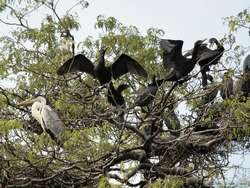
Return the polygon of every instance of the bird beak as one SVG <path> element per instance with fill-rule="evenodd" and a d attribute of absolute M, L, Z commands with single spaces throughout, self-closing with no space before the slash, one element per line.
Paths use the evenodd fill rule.
<path fill-rule="evenodd" d="M 28 99 L 17 104 L 17 106 L 30 106 L 34 103 L 34 99 L 30 98 L 31 99 Z"/>
<path fill-rule="evenodd" d="M 202 43 L 207 40 L 206 38 L 200 41 L 202 41 Z"/>

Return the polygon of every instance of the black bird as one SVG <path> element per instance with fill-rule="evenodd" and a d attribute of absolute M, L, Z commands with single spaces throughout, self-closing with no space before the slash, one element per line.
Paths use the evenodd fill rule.
<path fill-rule="evenodd" d="M 67 73 L 76 72 L 85 72 L 89 74 L 95 78 L 99 80 L 100 84 L 103 85 L 111 81 L 111 78 L 116 79 L 125 74 L 129 72 L 133 74 L 136 74 L 140 76 L 147 77 L 147 73 L 139 63 L 135 60 L 129 56 L 124 54 L 120 55 L 118 59 L 111 65 L 109 66 L 105 66 L 105 61 L 104 56 L 107 49 L 107 48 L 102 47 L 100 51 L 100 57 L 98 62 L 95 66 L 88 58 L 81 54 L 79 54 L 68 60 L 57 70 L 57 74 L 59 75 L 63 75 Z"/>
<path fill-rule="evenodd" d="M 197 52 L 198 48 L 202 43 L 205 40 L 199 40 L 195 42 L 193 51 L 192 52 L 192 58 L 188 58 L 182 55 L 182 51 L 183 41 L 181 40 L 176 40 L 162 39 L 160 43 L 161 48 L 164 50 L 163 55 L 163 64 L 164 66 L 170 73 L 167 75 L 165 80 L 170 81 L 177 81 L 183 77 L 188 75 L 193 69 L 196 63 L 195 59 L 196 59 Z"/>
<path fill-rule="evenodd" d="M 230 76 L 229 72 L 225 72 L 227 73 L 224 73 L 222 84 L 220 91 L 220 94 L 221 96 L 224 100 L 229 98 L 230 96 L 234 94 L 234 87 L 233 80 Z"/>
<path fill-rule="evenodd" d="M 142 107 L 144 106 L 148 106 L 154 99 L 158 89 L 158 87 L 160 87 L 163 82 L 163 79 L 159 80 L 156 80 L 156 78 L 154 75 L 152 82 L 145 88 L 144 88 L 139 92 L 137 97 L 135 101 L 135 105 L 138 106 Z"/>
<path fill-rule="evenodd" d="M 217 95 L 218 91 L 218 88 L 214 88 L 211 90 L 207 92 L 209 93 L 206 93 L 206 95 L 202 97 L 201 103 L 203 104 L 207 104 L 213 101 Z M 206 75 L 207 79 L 208 80 L 209 80 L 212 85 L 214 83 L 213 78 L 210 74 L 208 74 Z"/>
<path fill-rule="evenodd" d="M 223 45 L 220 44 L 216 38 L 210 38 L 209 41 L 209 43 L 214 44 L 216 44 L 217 49 L 213 50 L 207 47 L 207 44 L 201 44 L 197 50 L 197 55 L 195 61 L 200 65 L 202 77 L 202 85 L 205 86 L 207 85 L 207 81 L 206 74 L 210 69 L 209 68 L 210 65 L 214 65 L 218 64 L 219 61 L 222 56 L 225 49 L 224 49 Z M 188 55 L 194 50 L 190 50 L 190 52 L 185 55 L 189 54 Z"/>
<path fill-rule="evenodd" d="M 205 69 L 207 71 L 209 70 L 209 66 L 218 64 L 219 61 L 222 56 L 225 49 L 224 49 L 223 45 L 220 44 L 216 38 L 210 38 L 209 41 L 212 44 L 216 44 L 217 48 L 218 49 L 213 50 L 209 48 L 205 45 L 200 45 L 200 46 L 197 51 L 197 55 L 196 60 L 201 67 L 203 67 L 203 71 Z"/>
<path fill-rule="evenodd" d="M 126 84 L 122 84 L 117 87 L 117 89 L 115 89 L 112 82 L 110 82 L 108 90 L 107 99 L 110 104 L 114 106 L 121 106 L 125 105 L 125 101 L 123 96 L 122 95 L 123 90 L 127 89 L 129 86 Z"/>

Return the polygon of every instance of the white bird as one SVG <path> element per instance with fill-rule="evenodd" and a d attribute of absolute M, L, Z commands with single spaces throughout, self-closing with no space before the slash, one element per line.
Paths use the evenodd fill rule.
<path fill-rule="evenodd" d="M 31 113 L 33 117 L 37 120 L 42 127 L 43 131 L 48 133 L 54 141 L 55 140 L 59 145 L 63 145 L 62 138 L 64 130 L 64 126 L 58 115 L 51 107 L 46 104 L 46 100 L 44 97 L 40 96 L 39 96 L 34 99 L 28 99 L 18 104 L 20 106 L 27 106 L 32 105 L 31 109 Z"/>

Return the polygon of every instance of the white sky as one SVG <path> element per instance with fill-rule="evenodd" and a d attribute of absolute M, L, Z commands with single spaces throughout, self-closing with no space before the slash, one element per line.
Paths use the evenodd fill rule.
<path fill-rule="evenodd" d="M 205 38 L 216 37 L 221 38 L 227 31 L 227 26 L 223 24 L 223 18 L 228 16 L 235 15 L 244 9 L 250 8 L 250 0 L 153 0 L 155 1 L 137 0 L 132 1 L 126 0 L 89 0 L 90 4 L 88 8 L 80 11 L 80 18 L 82 27 L 80 32 L 83 38 L 96 32 L 93 27 L 97 16 L 100 14 L 107 16 L 113 16 L 126 25 L 134 25 L 138 27 L 141 32 L 145 32 L 148 28 L 153 27 L 164 29 L 166 38 L 180 39 L 184 40 L 184 49 L 187 49 L 193 46 L 194 41 Z M 240 33 L 240 43 L 244 45 L 249 45 L 249 38 L 246 30 L 245 32 Z M 60 6 L 65 6 L 64 1 Z"/>

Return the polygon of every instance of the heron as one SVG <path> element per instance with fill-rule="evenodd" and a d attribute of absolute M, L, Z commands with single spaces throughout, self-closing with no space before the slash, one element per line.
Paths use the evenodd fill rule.
<path fill-rule="evenodd" d="M 243 66 L 243 74 L 248 73 L 250 72 L 250 54 L 244 59 Z"/>
<path fill-rule="evenodd" d="M 243 75 L 237 80 L 234 88 L 235 94 L 239 94 L 240 98 L 241 96 L 246 97 L 248 97 L 250 93 L 250 54 L 244 59 L 243 64 Z"/>
<path fill-rule="evenodd" d="M 224 100 L 229 98 L 230 96 L 234 94 L 234 88 L 233 79 L 231 77 L 229 72 L 225 72 L 223 76 L 222 87 L 221 85 L 220 94 L 221 96 Z"/>
<path fill-rule="evenodd" d="M 123 95 L 122 97 L 122 92 L 130 86 L 126 84 L 121 84 L 115 89 L 113 84 L 114 83 L 110 82 L 108 90 L 107 99 L 108 101 L 111 105 L 119 107 L 120 106 L 125 106 L 125 101 Z"/>
<path fill-rule="evenodd" d="M 249 96 L 250 92 L 250 53 L 245 59 L 243 63 L 243 77 L 244 77 L 242 86 L 241 91 L 242 91 L 244 96 L 247 97 Z"/>
<path fill-rule="evenodd" d="M 117 79 L 123 75 L 129 72 L 129 73 L 138 75 L 143 77 L 147 77 L 147 73 L 144 69 L 136 60 L 129 56 L 125 54 L 121 54 L 117 60 L 111 65 L 109 66 L 105 66 L 105 60 L 104 56 L 107 49 L 106 47 L 102 47 L 99 51 L 100 55 L 98 62 L 96 65 L 84 55 L 83 54 L 79 54 L 69 59 L 57 70 L 57 74 L 59 75 L 63 75 L 67 73 L 78 72 L 84 72 L 91 75 L 91 76 L 99 81 L 101 85 L 108 83 L 113 79 Z"/>
<path fill-rule="evenodd" d="M 167 75 L 165 80 L 170 81 L 177 81 L 186 76 L 192 71 L 195 66 L 196 62 L 195 60 L 196 58 L 198 47 L 205 41 L 203 40 L 199 40 L 195 42 L 193 51 L 192 52 L 192 58 L 188 58 L 182 55 L 182 50 L 183 42 L 184 41 L 180 40 L 161 39 L 160 44 L 161 48 L 164 50 L 163 55 L 163 62 L 164 68 L 168 70 L 169 74 Z"/>
<path fill-rule="evenodd" d="M 174 106 L 172 103 L 168 108 L 168 110 L 164 113 L 163 117 L 165 124 L 167 127 L 169 131 L 172 135 L 177 137 L 180 136 L 180 132 L 178 131 L 181 127 L 181 125 L 180 121 L 177 116 L 174 110 Z"/>
<path fill-rule="evenodd" d="M 40 96 L 39 96 L 33 99 L 28 99 L 18 104 L 18 106 L 28 106 L 32 105 L 31 108 L 31 114 L 38 122 L 41 126 L 44 132 L 48 133 L 52 139 L 56 141 L 58 145 L 63 145 L 62 138 L 64 131 L 64 127 L 63 123 L 56 112 L 48 105 L 46 104 L 46 100 L 44 97 Z"/>
<path fill-rule="evenodd" d="M 152 82 L 150 84 L 149 83 L 147 87 L 140 90 L 139 89 L 138 95 L 135 101 L 135 105 L 140 107 L 147 106 L 153 101 L 157 92 L 158 88 L 162 84 L 164 80 L 163 79 L 157 80 L 156 81 L 156 76 L 153 76 Z"/>

